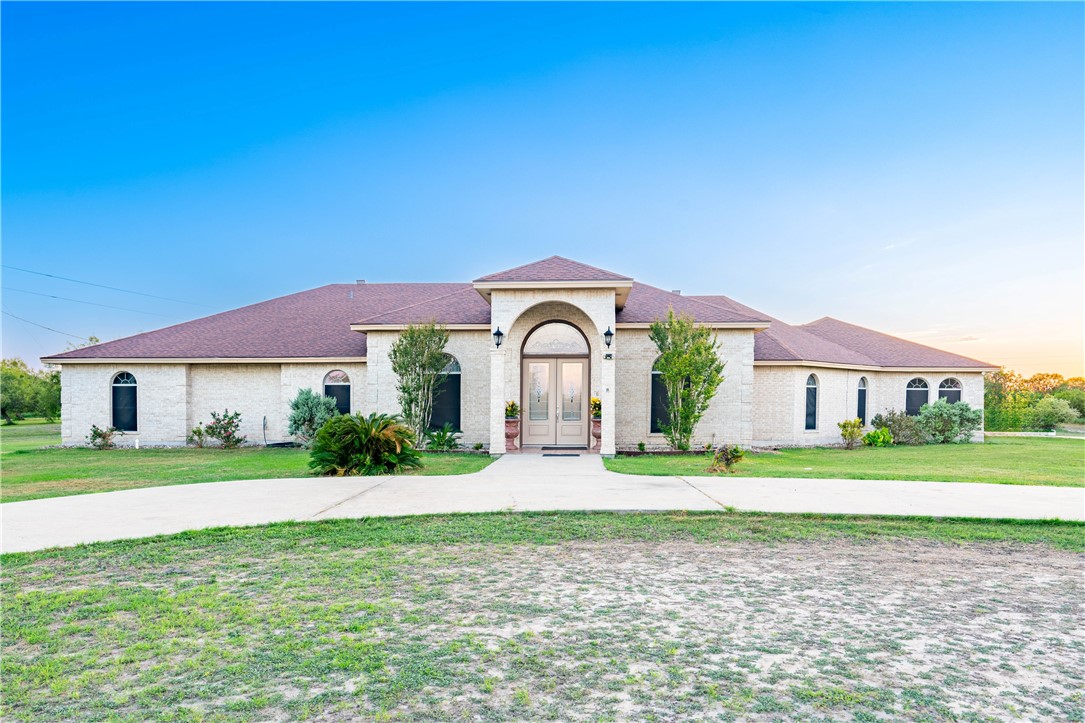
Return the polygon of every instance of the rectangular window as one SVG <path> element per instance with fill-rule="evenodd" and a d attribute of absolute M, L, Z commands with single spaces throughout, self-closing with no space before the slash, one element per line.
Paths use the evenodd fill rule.
<path fill-rule="evenodd" d="M 662 425 L 668 422 L 668 396 L 667 391 L 660 374 L 654 372 L 651 376 L 651 405 L 650 412 L 651 416 L 650 429 L 650 433 L 663 433 Z"/>
<path fill-rule="evenodd" d="M 861 420 L 862 425 L 866 426 L 866 398 L 867 390 L 861 387 L 858 392 L 857 417 Z"/>
<path fill-rule="evenodd" d="M 430 424 L 430 429 L 441 429 L 446 423 L 452 425 L 453 429 L 461 432 L 461 395 L 460 374 L 449 374 L 435 391 Z"/>
<path fill-rule="evenodd" d="M 923 405 L 927 403 L 928 399 L 928 389 L 908 389 L 906 392 L 906 414 L 910 416 L 917 416 Z"/>
<path fill-rule="evenodd" d="M 958 389 L 939 389 L 938 395 L 940 399 L 946 399 L 948 403 L 956 403 L 961 401 L 961 396 L 962 390 Z"/>
<path fill-rule="evenodd" d="M 806 403 L 805 426 L 805 430 L 815 430 L 817 425 L 817 387 L 808 386 L 806 389 Z"/>
<path fill-rule="evenodd" d="M 119 430 L 127 432 L 137 432 L 136 395 L 137 389 L 135 385 L 114 385 L 112 389 L 112 408 L 113 426 Z"/>
<path fill-rule="evenodd" d="M 335 401 L 338 412 L 342 415 L 347 415 L 351 413 L 350 400 L 350 384 L 326 384 L 324 388 L 325 396 L 332 397 Z"/>
<path fill-rule="evenodd" d="M 550 364 L 546 362 L 529 364 L 528 411 L 528 420 L 533 421 L 545 421 L 549 419 L 549 398 Z"/>
<path fill-rule="evenodd" d="M 581 421 L 582 415 L 582 394 L 583 362 L 562 362 L 562 421 Z"/>

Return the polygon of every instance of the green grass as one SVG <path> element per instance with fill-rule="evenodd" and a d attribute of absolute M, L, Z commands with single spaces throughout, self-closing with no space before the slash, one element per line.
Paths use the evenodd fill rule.
<path fill-rule="evenodd" d="M 784 449 L 777 452 L 750 454 L 735 468 L 738 476 L 763 477 L 867 479 L 885 479 L 1085 487 L 1085 445 L 1078 439 L 989 437 L 985 444 L 940 445 L 876 448 L 864 447 L 851 451 L 833 448 L 806 448 Z M 662 456 L 623 456 L 604 461 L 608 469 L 625 474 L 690 476 L 709 475 L 704 455 Z"/>
<path fill-rule="evenodd" d="M 58 496 L 158 486 L 234 480 L 303 477 L 308 475 L 308 452 L 304 449 L 248 447 L 234 450 L 182 448 L 168 449 L 122 449 L 102 451 L 82 448 L 54 449 L 38 449 L 44 444 L 59 444 L 59 425 L 20 426 L 0 427 L 0 448 L 3 452 L 0 474 L 0 501 L 8 502 Z M 423 454 L 424 468 L 411 474 L 431 475 L 463 474 L 478 471 L 491 463 L 488 455 L 466 454 Z"/>
<path fill-rule="evenodd" d="M 921 719 L 1077 719 L 1080 652 L 1073 635 L 1085 524 L 741 513 L 538 513 L 423 516 L 227 528 L 0 557 L 3 643 L 0 716 L 5 720 L 222 720 L 377 719 L 428 720 L 747 719 L 772 711 L 792 718 Z M 1030 671 L 1014 678 L 1004 666 Z M 761 666 L 767 654 L 781 663 Z M 1042 567 L 1042 581 L 1027 571 Z"/>

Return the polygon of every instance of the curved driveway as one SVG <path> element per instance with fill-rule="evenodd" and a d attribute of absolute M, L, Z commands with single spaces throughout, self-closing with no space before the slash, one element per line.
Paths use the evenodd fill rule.
<path fill-rule="evenodd" d="M 1085 520 L 1085 488 L 901 481 L 719 477 L 659 477 L 624 475 L 606 471 L 599 456 L 545 457 L 538 455 L 506 455 L 478 473 L 458 476 L 427 476 L 277 479 L 179 485 L 0 504 L 3 552 L 17 552 L 100 541 L 143 537 L 211 527 L 263 524 L 273 522 L 457 512 L 568 510 L 720 510 L 728 507 L 756 511 Z"/>

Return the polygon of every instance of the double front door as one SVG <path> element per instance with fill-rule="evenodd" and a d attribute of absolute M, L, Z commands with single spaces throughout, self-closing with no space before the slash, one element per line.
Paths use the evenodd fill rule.
<path fill-rule="evenodd" d="M 589 437 L 588 396 L 588 360 L 584 358 L 531 358 L 523 359 L 522 376 L 521 445 L 526 446 L 587 446 Z"/>

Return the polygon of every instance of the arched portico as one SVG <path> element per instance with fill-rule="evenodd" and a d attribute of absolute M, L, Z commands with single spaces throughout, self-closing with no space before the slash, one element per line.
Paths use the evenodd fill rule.
<path fill-rule="evenodd" d="M 494 330 L 501 328 L 505 336 L 502 346 L 491 350 L 491 452 L 504 450 L 504 404 L 512 398 L 522 405 L 521 443 L 525 436 L 528 411 L 524 396 L 525 362 L 524 345 L 532 331 L 549 322 L 559 322 L 570 325 L 582 334 L 588 348 L 584 360 L 586 382 L 580 391 L 584 406 L 591 396 L 598 396 L 603 402 L 602 436 L 600 450 L 603 454 L 614 454 L 614 392 L 613 341 L 610 348 L 604 347 L 603 332 L 614 327 L 614 291 L 605 289 L 519 289 L 514 290 L 494 290 L 492 298 L 492 325 Z M 575 370 L 556 362 L 547 362 L 558 366 L 536 368 L 537 373 L 547 373 L 550 385 L 556 385 L 564 374 L 573 375 Z M 572 409 L 564 414 L 552 401 L 548 410 L 552 418 L 570 417 L 564 444 L 571 444 L 575 428 Z M 589 425 L 585 418 L 581 446 L 590 446 L 588 433 Z M 533 440 L 536 445 L 545 437 L 535 436 Z M 555 429 L 555 444 L 562 445 Z M 538 358 L 559 359 L 560 355 Z"/>

